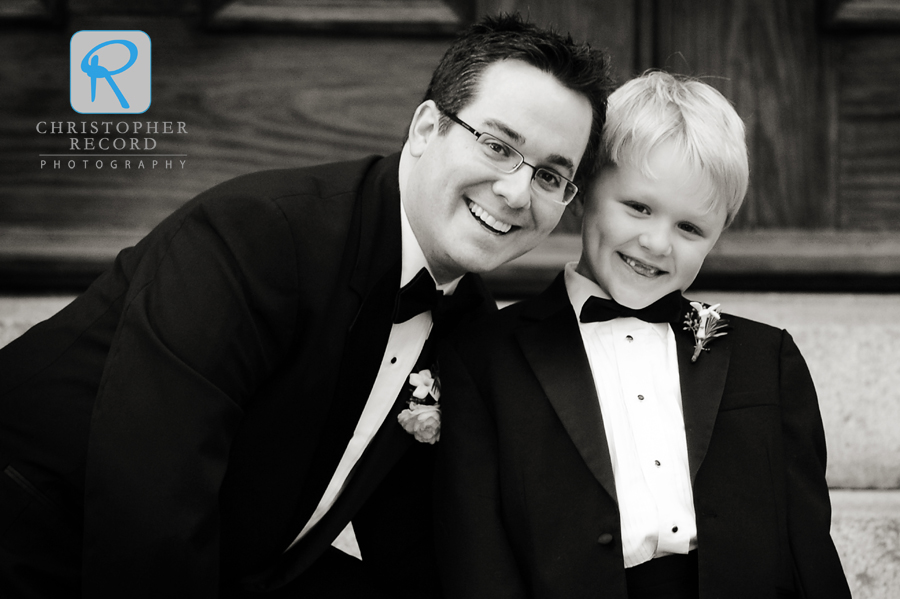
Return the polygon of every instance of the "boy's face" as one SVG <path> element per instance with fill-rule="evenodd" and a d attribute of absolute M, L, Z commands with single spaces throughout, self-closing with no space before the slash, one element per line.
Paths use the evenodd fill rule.
<path fill-rule="evenodd" d="M 613 299 L 627 307 L 639 310 L 675 290 L 684 291 L 693 282 L 705 258 L 715 244 L 724 228 L 726 213 L 722 205 L 708 206 L 709 185 L 705 178 L 692 171 L 672 145 L 669 141 L 659 146 L 649 156 L 649 168 L 656 178 L 648 178 L 638 168 L 627 165 L 605 167 L 595 178 L 587 191 L 582 235 L 583 249 L 576 271 L 594 281 Z"/>

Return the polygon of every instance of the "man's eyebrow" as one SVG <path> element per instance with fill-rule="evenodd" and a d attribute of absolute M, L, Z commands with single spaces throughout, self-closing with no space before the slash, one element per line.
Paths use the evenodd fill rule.
<path fill-rule="evenodd" d="M 519 144 L 525 144 L 525 138 L 520 134 L 501 121 L 493 119 L 486 119 L 484 125 L 494 128 L 500 132 L 512 142 Z M 566 170 L 570 175 L 575 172 L 576 168 L 572 160 L 564 156 L 557 154 L 552 154 L 546 159 L 546 163 L 554 165 Z"/>
<path fill-rule="evenodd" d="M 511 141 L 520 144 L 525 143 L 525 138 L 520 134 L 501 121 L 493 119 L 485 119 L 485 125 L 493 128 L 499 131 Z"/>
<path fill-rule="evenodd" d="M 575 166 L 573 162 L 568 158 L 564 156 L 557 154 L 553 154 L 548 157 L 547 162 L 561 167 L 566 170 L 570 175 L 574 174 L 575 170 Z"/>

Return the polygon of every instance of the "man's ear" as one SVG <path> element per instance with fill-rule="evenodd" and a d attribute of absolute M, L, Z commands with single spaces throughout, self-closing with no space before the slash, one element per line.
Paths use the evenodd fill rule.
<path fill-rule="evenodd" d="M 427 100 L 419 105 L 414 114 L 410 124 L 408 140 L 410 153 L 415 157 L 420 157 L 431 140 L 439 134 L 440 112 L 433 100 Z"/>

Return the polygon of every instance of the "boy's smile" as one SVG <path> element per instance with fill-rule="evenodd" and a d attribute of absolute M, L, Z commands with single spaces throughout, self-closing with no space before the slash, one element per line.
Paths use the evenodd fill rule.
<path fill-rule="evenodd" d="M 686 290 L 696 277 L 705 258 L 716 242 L 724 227 L 726 216 L 724 207 L 709 201 L 710 187 L 706 180 L 686 162 L 672 142 L 665 142 L 652 151 L 648 157 L 647 168 L 655 177 L 646 176 L 639 168 L 627 164 L 605 167 L 592 183 L 587 193 L 582 236 L 583 250 L 576 271 L 594 281 L 613 299 L 625 306 L 637 309 L 647 306 L 674 290 Z"/>

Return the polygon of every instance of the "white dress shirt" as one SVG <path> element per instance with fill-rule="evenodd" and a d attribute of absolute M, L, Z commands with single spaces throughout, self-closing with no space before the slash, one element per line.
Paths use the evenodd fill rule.
<path fill-rule="evenodd" d="M 402 389 L 419 356 L 432 327 L 432 316 L 430 311 L 418 315 L 407 321 L 393 324 L 385 351 L 373 386 L 352 437 L 332 478 L 312 516 L 288 549 L 305 536 L 322 518 L 334 504 L 349 479 L 356 464 L 381 426 Z M 401 286 L 408 284 L 423 267 L 432 272 L 410 225 L 401 200 L 400 214 L 401 222 Z M 362 559 L 350 522 L 332 544 L 339 549 L 358 558 Z M 436 287 L 446 295 L 452 295 L 462 277 Z M 389 423 L 399 427 L 399 422 Z"/>
<path fill-rule="evenodd" d="M 613 469 L 620 513 L 624 563 L 626 568 L 669 554 L 685 554 L 696 546 L 696 520 L 693 503 L 674 334 L 668 324 L 656 324 L 629 317 L 594 323 L 578 323 L 590 365 L 599 401 Z M 575 262 L 565 268 L 565 282 L 569 298 L 577 317 L 589 296 L 608 297 L 598 285 L 575 271 Z"/>

